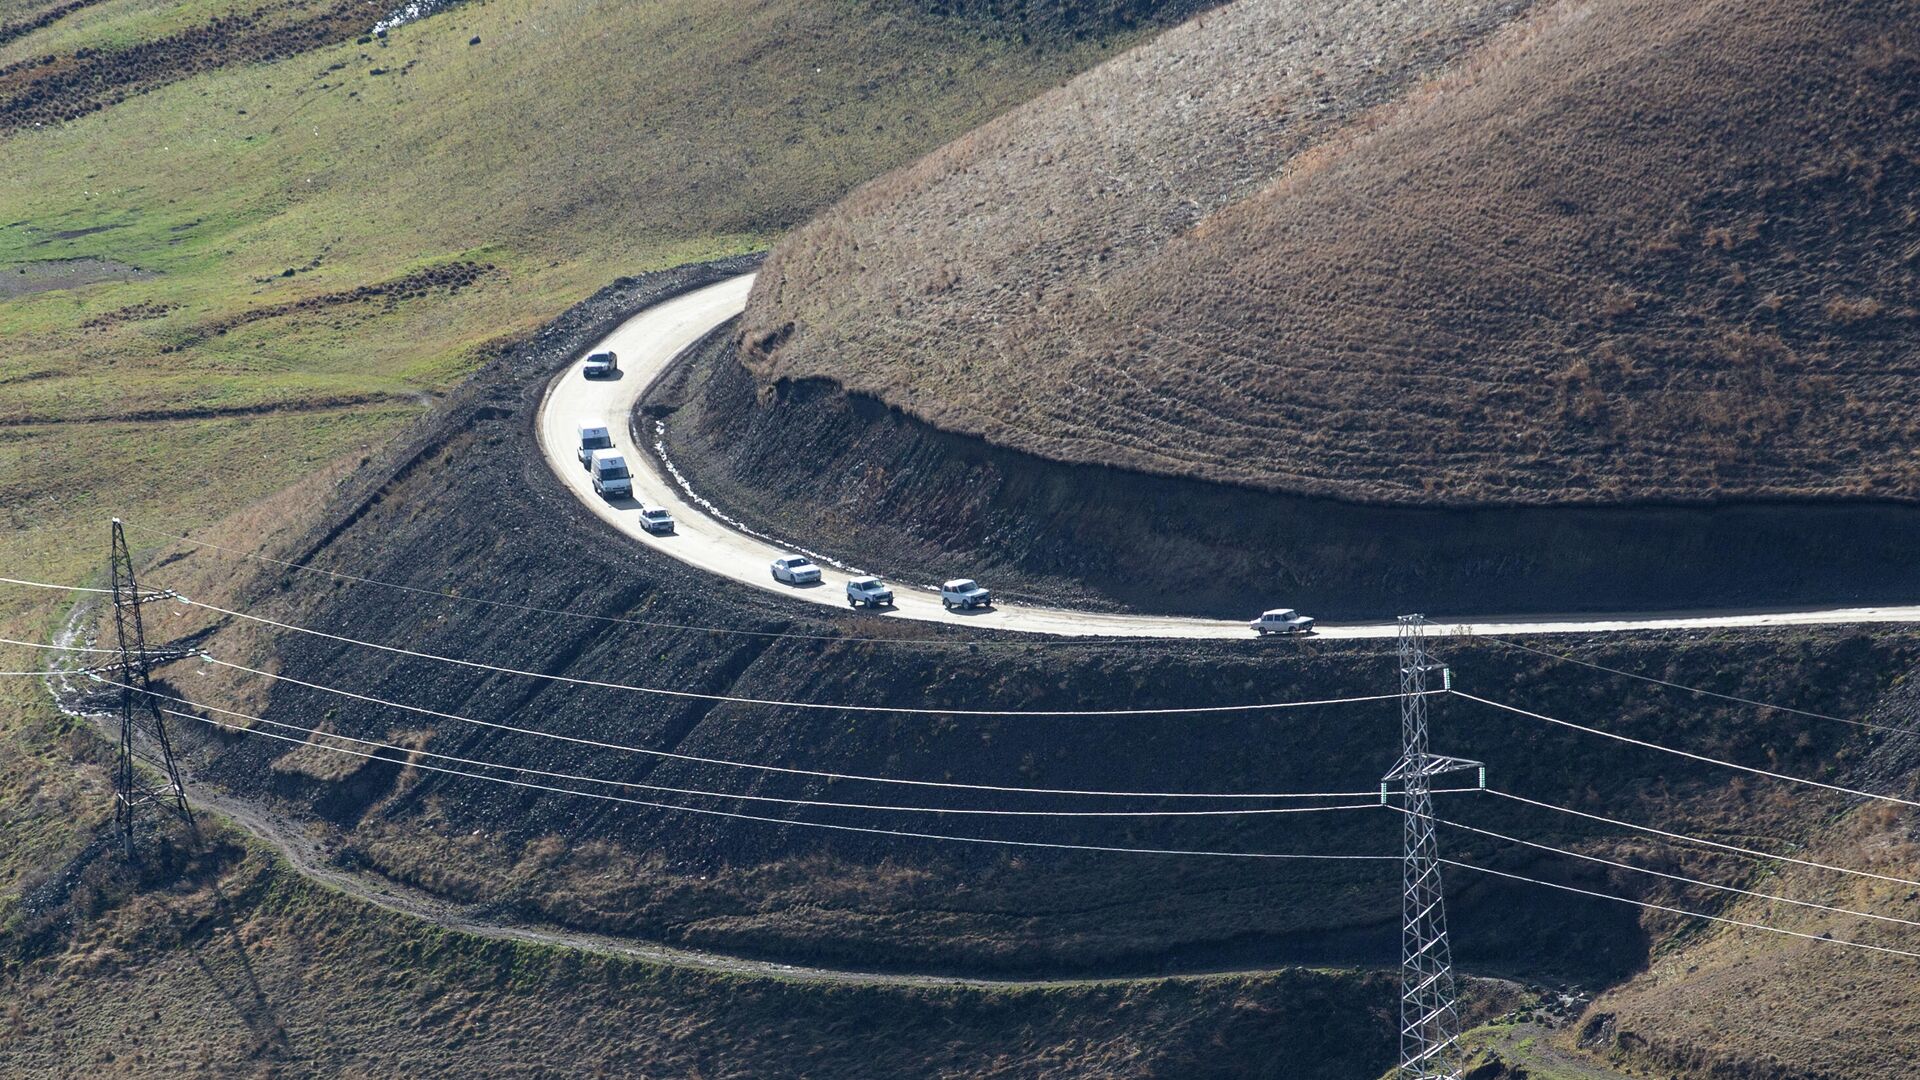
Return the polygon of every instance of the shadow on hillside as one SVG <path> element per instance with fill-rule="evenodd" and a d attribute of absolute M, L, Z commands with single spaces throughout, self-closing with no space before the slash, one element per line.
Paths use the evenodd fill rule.
<path fill-rule="evenodd" d="M 278 1011 L 262 987 L 235 922 L 232 904 L 216 882 L 212 887 L 216 908 L 206 927 L 207 933 L 203 942 L 186 944 L 187 951 L 194 964 L 231 1007 L 255 1039 L 254 1056 L 287 1057 L 292 1049 Z"/>

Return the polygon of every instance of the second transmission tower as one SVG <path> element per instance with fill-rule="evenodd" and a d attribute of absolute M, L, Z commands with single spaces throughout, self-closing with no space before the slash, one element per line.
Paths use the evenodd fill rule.
<path fill-rule="evenodd" d="M 1431 797 L 1431 779 L 1437 775 L 1471 769 L 1484 769 L 1481 763 L 1431 754 L 1429 747 L 1427 695 L 1429 674 L 1446 668 L 1427 659 L 1422 634 L 1425 617 L 1413 615 L 1399 617 L 1398 646 L 1403 755 L 1383 781 L 1401 785 L 1404 830 L 1402 983 L 1400 1057 L 1397 1080 L 1458 1080 L 1456 1045 L 1460 1029 L 1441 883 L 1440 864 Z"/>
<path fill-rule="evenodd" d="M 140 592 L 120 519 L 112 520 L 111 553 L 112 609 L 119 660 L 117 667 L 120 675 L 119 734 L 115 781 L 115 819 L 128 860 L 135 856 L 135 826 L 138 807 L 150 801 L 178 814 L 193 831 L 195 824 L 172 752 L 164 714 L 151 688 L 151 658 L 145 638 L 141 605 L 149 598 Z M 134 757 L 137 715 L 146 717 L 169 785 L 163 790 L 144 787 L 137 772 Z"/>

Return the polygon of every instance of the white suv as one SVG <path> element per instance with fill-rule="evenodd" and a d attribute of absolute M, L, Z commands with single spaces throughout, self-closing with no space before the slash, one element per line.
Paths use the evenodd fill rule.
<path fill-rule="evenodd" d="M 1293 609 L 1271 609 L 1263 613 L 1248 625 L 1261 636 L 1272 634 L 1308 634 L 1313 632 L 1315 620 L 1310 617 L 1303 616 Z"/>
<path fill-rule="evenodd" d="M 950 610 L 993 606 L 990 592 L 971 579 L 955 579 L 945 582 L 941 587 L 941 596 L 944 607 Z"/>
<path fill-rule="evenodd" d="M 894 605 L 894 593 L 879 578 L 869 576 L 850 579 L 846 586 L 846 593 L 850 606 L 857 608 L 863 604 L 871 608 Z"/>

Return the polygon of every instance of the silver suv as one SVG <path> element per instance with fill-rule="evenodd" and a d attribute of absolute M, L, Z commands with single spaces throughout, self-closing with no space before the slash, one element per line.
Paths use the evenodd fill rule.
<path fill-rule="evenodd" d="M 856 577 L 847 582 L 846 593 L 850 606 L 857 608 L 863 605 L 873 608 L 894 605 L 894 593 L 878 577 Z"/>
<path fill-rule="evenodd" d="M 587 356 L 583 365 L 583 375 L 587 378 L 599 378 L 612 377 L 619 372 L 617 357 L 613 351 L 603 351 Z"/>
<path fill-rule="evenodd" d="M 993 606 L 990 592 L 971 579 L 955 579 L 944 582 L 940 589 L 943 606 L 949 610 L 980 608 Z"/>

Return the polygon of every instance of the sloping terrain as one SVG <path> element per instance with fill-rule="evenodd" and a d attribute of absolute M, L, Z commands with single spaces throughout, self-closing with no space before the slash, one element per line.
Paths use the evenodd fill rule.
<path fill-rule="evenodd" d="M 833 987 L 677 970 L 601 955 L 488 941 L 435 929 L 332 894 L 224 836 L 164 894 L 140 890 L 110 854 L 76 865 L 71 899 L 52 912 L 71 925 L 0 939 L 0 1071 L 8 1075 L 490 1076 L 917 1077 L 1203 1076 L 1335 1080 L 1378 1075 L 1391 1053 L 1382 1023 L 1397 993 L 1388 975 L 1292 971 L 1262 977 L 1016 989 Z"/>
<path fill-rule="evenodd" d="M 1596 1002 L 1576 1040 L 1614 1060 L 1657 1069 L 1692 1071 L 1720 1076 L 1856 1077 L 1885 1075 L 1889 1047 L 1920 1041 L 1920 1018 L 1910 997 L 1888 997 L 1883 990 L 1912 978 L 1913 958 L 1893 956 L 1835 956 L 1819 941 L 1762 940 L 1750 932 L 1689 941 L 1640 976 Z M 1909 808 L 1882 804 L 1862 806 L 1812 835 L 1804 858 L 1911 879 L 1920 860 L 1920 834 Z M 1769 876 L 1764 890 L 1870 912 L 1886 899 L 1914 897 L 1917 891 L 1907 884 L 1843 876 L 1801 866 L 1782 865 Z M 1861 772 L 1883 783 L 1909 773 L 1920 752 L 1920 683 L 1902 679 L 1874 711 L 1879 720 L 1901 729 L 1861 763 Z M 1753 899 L 1729 914 L 1814 935 L 1831 935 L 1898 947 L 1900 927 Z M 1910 783 L 1895 782 L 1882 789 L 1914 793 Z"/>
<path fill-rule="evenodd" d="M 354 873 L 390 878 L 513 918 L 809 965 L 943 973 L 1126 974 L 1313 964 L 1377 968 L 1396 955 L 1396 864 L 1285 864 L 960 847 L 615 805 L 426 771 L 419 750 L 614 781 L 730 793 L 665 801 L 808 821 L 1050 841 L 1340 853 L 1393 850 L 1399 823 L 1385 811 L 1233 822 L 965 821 L 744 802 L 737 795 L 956 804 L 952 800 L 611 752 L 404 712 L 188 663 L 165 669 L 163 692 L 289 724 L 404 747 L 368 761 L 219 730 L 202 721 L 253 722 L 195 707 L 175 725 L 197 782 L 306 823 L 296 829 Z M 369 640 L 550 672 L 752 697 L 991 708 L 1145 707 L 1376 692 L 1394 685 L 1390 657 L 1351 647 L 980 641 L 790 607 L 771 596 L 688 577 L 674 562 L 617 544 L 548 474 L 527 431 L 548 373 L 638 303 L 744 268 L 738 261 L 621 281 L 487 368 L 396 444 L 340 480 L 320 511 L 298 491 L 211 534 L 217 542 L 469 598 L 463 601 L 302 574 L 204 547 L 146 547 L 145 583 Z M 90 988 L 181 969 L 182 949 L 212 969 L 168 1015 L 275 1060 L 277 1035 L 318 1054 L 331 1030 L 364 1030 L 374 1063 L 487 1047 L 513 1063 L 551 1039 L 549 1011 L 603 998 L 599 962 L 410 929 L 303 894 L 235 897 L 238 950 L 163 862 L 145 887 L 85 873 L 103 814 L 99 743 L 75 720 L 26 727 L 3 745 L 79 763 L 4 789 L 10 832 L 32 848 L 3 853 L 14 898 L 0 898 L 0 943 L 28 950 L 5 975 L 62 1023 L 17 1014 L 15 1051 L 28 1066 L 59 1053 L 146 1052 L 164 1069 L 192 1051 L 168 1028 L 94 1008 Z M 1107 719 L 868 716 L 650 698 L 451 668 L 166 606 L 151 610 L 153 630 L 280 673 L 486 720 L 689 754 L 929 779 L 1152 790 L 1370 790 L 1396 749 L 1392 701 L 1280 715 Z M 1778 848 L 1815 836 L 1845 803 L 1446 701 L 1435 707 L 1447 750 L 1486 759 L 1497 785 L 1584 809 Z M 1911 791 L 1915 761 L 1902 741 L 1808 715 L 1765 713 L 1575 669 L 1490 642 L 1436 642 L 1466 687 L 1624 732 L 1804 775 Z M 1464 872 L 1449 876 L 1457 955 L 1466 969 L 1594 988 L 1662 963 L 1677 944 L 1717 941 L 1713 927 Z M 1920 641 L 1898 630 L 1834 630 L 1554 642 L 1603 663 L 1823 713 L 1860 716 L 1920 662 Z M 799 991 L 703 1031 L 749 1062 L 796 1016 L 831 1025 L 830 1054 L 845 1023 L 933 1056 L 926 1025 L 972 1025 L 974 998 L 935 995 L 951 1011 L 930 1019 L 908 998 L 877 998 L 858 1024 Z M 1153 1019 L 1053 1053 L 1053 1021 L 1024 1027 L 1036 1058 L 1005 1063 L 1008 1074 L 1194 1074 L 1183 1038 Z M 1716 912 L 1725 897 L 1449 833 L 1449 855 L 1499 869 Z M 1233 997 L 1233 1016 L 1352 1021 L 1366 979 L 1321 982 L 1282 972 Z M 1647 858 L 1644 843 L 1472 796 L 1446 805 L 1465 821 L 1603 855 Z M 651 1012 L 714 1014 L 706 976 L 621 972 Z M 1260 1058 L 1275 1075 L 1373 1075 L 1385 1056 L 1322 1058 L 1303 1037 Z M 1750 883 L 1765 871 L 1734 859 L 1669 850 L 1655 864 L 1682 873 Z M 1391 1053 L 1392 1012 L 1371 1009 L 1338 1039 L 1356 1055 Z M 328 1030 L 293 983 L 299 957 L 362 977 L 300 982 L 306 994 L 340 995 Z M 1858 1002 L 1898 1009 L 1907 967 L 1850 983 Z M 1853 1075 L 1885 1077 L 1915 1049 L 1903 1030 L 1876 1046 L 1888 1056 Z M 1046 994 L 1064 1026 L 1114 1000 Z M 945 1046 L 957 1072 L 988 1071 L 964 1036 Z M 614 1049 L 561 1038 L 557 1052 L 597 1061 Z M 1737 1032 L 1725 1041 L 1729 1061 L 1761 1061 Z M 689 1045 L 665 1033 L 647 1051 L 673 1058 Z M 1148 1058 L 1114 1058 L 1140 1038 L 1164 1049 Z M 1881 911 L 1913 916 L 1912 900 L 1870 897 Z M 1189 997 L 1166 1006 L 1211 1017 L 1213 1005 Z M 135 518 L 142 547 L 165 539 Z M 1223 1026 L 1238 1055 L 1251 1043 Z"/>
<path fill-rule="evenodd" d="M 763 245 L 826 202 L 1097 61 L 1141 33 L 1117 20 L 1070 33 L 1028 22 L 1027 41 L 984 11 L 945 15 L 919 2 L 484 0 L 375 36 L 390 6 L 297 0 L 0 0 L 0 541 L 0 567 L 22 578 L 77 582 L 101 575 L 107 515 L 193 526 L 224 520 L 223 538 L 247 546 L 309 519 L 342 483 L 473 370 L 620 275 Z M 473 976 L 394 989 L 472 942 L 347 906 L 325 919 L 302 918 L 337 898 L 300 892 L 287 912 L 229 880 L 240 937 L 211 937 L 200 881 L 162 865 L 121 895 L 90 879 L 74 895 L 73 925 L 40 923 L 26 896 L 70 881 L 110 817 L 97 731 L 56 711 L 38 681 L 6 677 L 0 690 L 0 1073 L 353 1073 L 631 1070 L 636 1055 L 706 1071 L 738 1052 L 738 1074 L 768 1075 L 773 1061 L 855 1053 L 882 1075 L 907 1075 L 955 1045 L 938 1005 L 940 1037 L 878 1045 L 907 1030 L 867 1001 L 817 1002 L 812 991 L 773 989 L 770 1010 L 720 1034 L 695 1021 L 676 1051 L 636 1033 L 660 1015 L 631 992 L 630 966 L 586 987 L 569 981 L 576 959 L 557 955 L 552 979 L 528 973 L 526 948 L 490 945 Z M 61 601 L 0 588 L 0 634 L 49 641 L 65 622 Z M 999 1037 L 988 1052 L 955 1051 L 944 1068 L 959 1074 L 1057 1068 L 1046 1055 L 1009 1065 Z M 1141 1024 L 1123 1020 L 1107 1050 L 1058 1054 L 1066 1063 L 1132 1061 Z M 719 979 L 685 1002 L 701 1017 L 742 1000 L 739 983 Z M 877 1032 L 863 1049 L 820 1034 L 838 1024 Z M 5 647 L 0 671 L 35 668 L 43 654 Z M 260 1019 L 260 993 L 287 1023 L 284 1043 Z M 464 1004 L 435 1012 L 443 988 Z"/>
<path fill-rule="evenodd" d="M 687 357 L 649 393 L 640 423 L 662 425 L 664 451 L 703 496 L 757 530 L 905 581 L 935 582 L 960 574 L 979 578 L 1010 599 L 1216 618 L 1250 617 L 1267 606 L 1295 606 L 1330 622 L 1387 617 L 1418 610 L 1442 621 L 1484 615 L 1869 606 L 1920 601 L 1920 506 L 1875 501 L 1695 506 L 1466 507 L 1383 506 L 1241 489 L 1194 479 L 1151 475 L 1112 465 L 1063 463 L 939 429 L 864 394 L 845 392 L 827 379 L 785 381 L 765 392 L 739 363 L 735 342 L 720 332 Z"/>
<path fill-rule="evenodd" d="M 0 68 L 53 57 L 52 70 L 107 65 L 87 89 L 126 99 L 70 120 L 0 132 L 0 366 L 0 559 L 58 578 L 96 564 L 71 558 L 59 529 L 98 523 L 100 506 L 218 519 L 344 456 L 376 445 L 498 351 L 621 274 L 760 247 L 857 183 L 918 155 L 1111 53 L 1127 35 L 1017 42 L 984 18 L 939 16 L 914 3 L 699 2 L 606 4 L 583 0 L 500 0 L 460 6 L 373 39 L 374 6 L 350 36 L 288 56 L 222 46 L 212 67 L 164 63 L 166 79 L 136 86 L 113 75 L 164 42 L 227 34 L 254 39 L 318 6 L 247 0 L 104 0 L 54 18 L 32 3 L 6 8 L 0 22 L 29 29 L 0 46 Z"/>
<path fill-rule="evenodd" d="M 763 383 L 820 376 L 950 430 L 1048 457 L 1346 500 L 1422 504 L 1554 504 L 1801 497 L 1920 498 L 1912 336 L 1920 321 L 1920 106 L 1920 13 L 1911 2 L 1562 0 L 1553 3 L 1352 5 L 1244 0 L 1199 17 L 856 193 L 779 245 L 759 283 L 743 329 L 744 359 Z"/>
<path fill-rule="evenodd" d="M 799 963 L 955 973 L 1142 973 L 1295 962 L 1371 966 L 1391 961 L 1397 943 L 1395 865 L 1243 863 L 1074 852 L 989 850 L 734 821 L 517 789 L 411 768 L 404 752 L 365 762 L 182 721 L 180 739 L 203 782 L 309 820 L 348 864 L 516 917 Z M 268 551 L 420 588 L 633 622 L 587 620 L 289 573 L 206 549 L 162 550 L 147 582 L 355 637 L 574 677 L 629 680 L 743 697 L 989 708 L 1145 707 L 1375 692 L 1392 684 L 1391 660 L 1366 650 L 1309 644 L 1281 653 L 1247 644 L 954 642 L 950 634 L 797 611 L 759 592 L 688 578 L 672 561 L 615 543 L 550 477 L 526 433 L 548 373 L 637 302 L 741 268 L 735 263 L 622 282 L 488 369 L 403 442 L 347 480 L 318 522 Z M 946 780 L 1157 790 L 1370 790 L 1396 749 L 1392 702 L 1265 716 L 1099 719 L 872 716 L 679 701 L 465 671 L 168 608 L 155 628 L 290 675 L 476 718 L 703 756 Z M 1777 847 L 1814 835 L 1845 803 L 1448 701 L 1435 709 L 1449 751 L 1486 759 L 1497 785 L 1593 811 Z M 1898 791 L 1912 788 L 1913 762 L 1900 741 L 1815 717 L 1764 713 L 1600 675 L 1485 642 L 1438 642 L 1462 683 L 1482 693 L 1739 761 Z M 166 672 L 169 693 L 339 735 L 557 773 L 746 795 L 958 805 L 957 801 L 571 746 L 188 666 Z M 1839 630 L 1561 643 L 1602 662 L 1746 697 L 1778 698 L 1819 714 L 1860 715 L 1920 660 L 1912 634 Z M 1457 953 L 1468 969 L 1605 986 L 1714 928 L 1491 878 L 1451 875 Z M 1047 841 L 1330 853 L 1392 850 L 1398 819 L 1370 811 L 1298 821 L 988 823 L 678 795 L 668 801 L 808 821 Z M 1449 833 L 1451 855 L 1496 868 L 1714 911 L 1726 898 Z M 1471 799 L 1449 804 L 1463 820 L 1601 854 L 1646 857 L 1645 845 L 1564 819 Z M 1688 874 L 1751 882 L 1756 867 L 1707 854 L 1667 851 L 1656 865 Z M 1874 978 L 1855 991 L 1890 1008 L 1901 984 Z M 1874 903 L 1907 916 L 1913 902 L 1884 895 Z M 856 639 L 900 632 L 914 638 L 889 645 Z M 1912 1049 L 1904 1034 L 1882 1047 L 1897 1057 Z"/>

